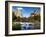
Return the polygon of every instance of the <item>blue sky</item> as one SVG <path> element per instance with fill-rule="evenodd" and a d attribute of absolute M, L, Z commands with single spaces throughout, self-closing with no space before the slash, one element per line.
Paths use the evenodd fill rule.
<path fill-rule="evenodd" d="M 25 7 L 13 6 L 12 9 L 14 12 L 17 8 L 21 8 L 20 9 L 22 12 L 23 17 L 29 17 L 31 13 L 38 12 L 40 12 L 40 7 Z"/>

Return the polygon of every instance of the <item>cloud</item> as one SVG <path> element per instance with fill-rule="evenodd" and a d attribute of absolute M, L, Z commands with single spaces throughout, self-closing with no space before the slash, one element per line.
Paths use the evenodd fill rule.
<path fill-rule="evenodd" d="M 18 10 L 22 10 L 24 8 L 17 8 Z"/>

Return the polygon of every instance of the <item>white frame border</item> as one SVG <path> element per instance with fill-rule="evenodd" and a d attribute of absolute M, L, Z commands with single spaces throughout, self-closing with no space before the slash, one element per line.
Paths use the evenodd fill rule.
<path fill-rule="evenodd" d="M 9 32 L 8 30 L 9 34 L 21 34 L 32 33 L 40 33 L 38 32 L 42 33 L 43 31 L 43 5 L 41 4 L 31 4 L 19 3 L 10 3 L 9 1 L 8 6 L 8 15 L 9 13 L 8 18 L 9 21 L 8 24 L 9 29 L 8 27 Z M 29 7 L 40 7 L 41 9 L 41 29 L 39 30 L 28 30 L 24 31 L 26 30 L 16 31 L 12 31 L 12 6 L 18 6 Z M 24 5 L 23 6 L 23 4 L 24 4 Z"/>

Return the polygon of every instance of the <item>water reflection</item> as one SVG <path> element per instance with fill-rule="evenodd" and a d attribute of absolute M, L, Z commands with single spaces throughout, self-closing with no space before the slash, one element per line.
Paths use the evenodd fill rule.
<path fill-rule="evenodd" d="M 33 24 L 27 24 L 25 23 L 21 25 L 21 29 L 24 30 L 29 30 L 33 28 L 32 25 Z"/>
<path fill-rule="evenodd" d="M 12 29 L 15 30 L 27 30 L 36 29 L 40 29 L 40 24 L 37 23 L 37 24 L 29 22 L 14 22 Z"/>

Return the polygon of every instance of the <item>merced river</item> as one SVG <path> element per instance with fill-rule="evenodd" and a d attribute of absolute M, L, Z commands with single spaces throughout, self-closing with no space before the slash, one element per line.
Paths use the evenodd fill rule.
<path fill-rule="evenodd" d="M 34 25 L 33 27 L 34 23 L 26 22 L 16 22 L 14 23 L 18 23 L 23 24 L 21 26 L 21 30 L 28 30 L 33 29 Z"/>

